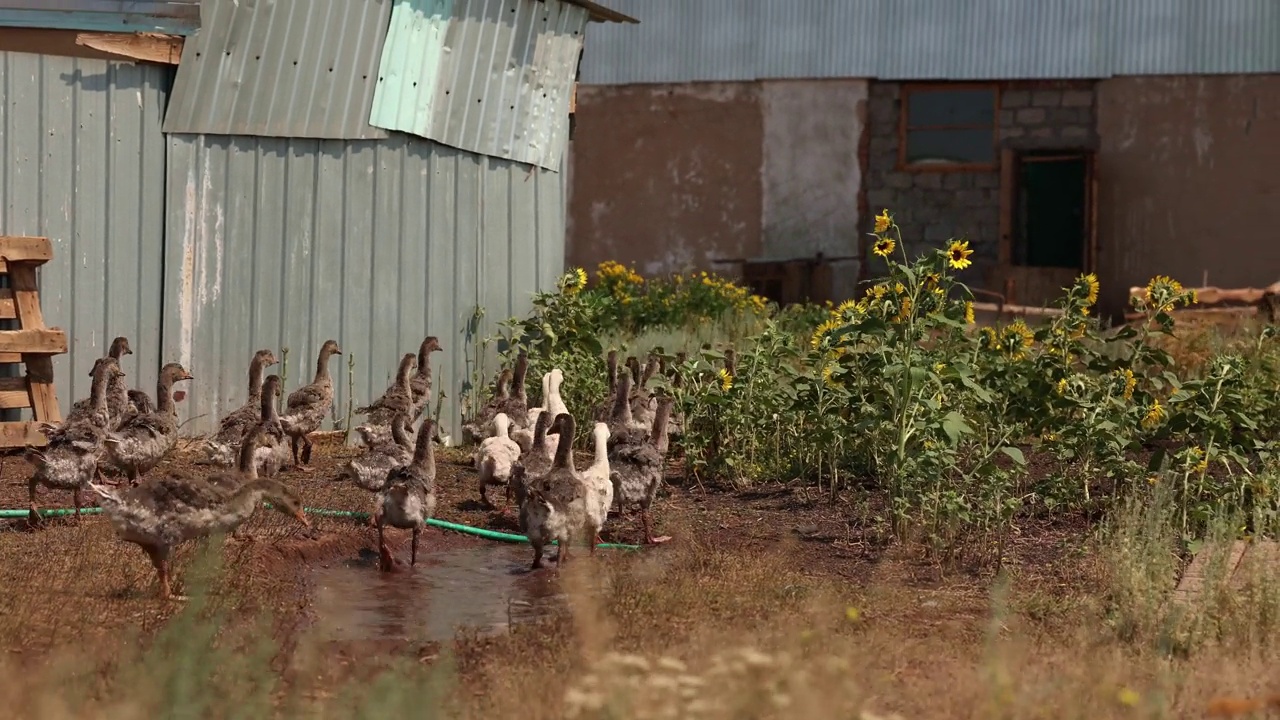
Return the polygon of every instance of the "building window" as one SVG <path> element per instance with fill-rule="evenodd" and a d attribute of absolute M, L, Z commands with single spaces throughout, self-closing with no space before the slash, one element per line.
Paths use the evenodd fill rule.
<path fill-rule="evenodd" d="M 903 92 L 900 135 L 900 163 L 903 168 L 914 170 L 949 169 L 988 170 L 998 168 L 997 127 L 998 89 L 994 86 L 950 85 L 914 86 L 906 85 Z"/>

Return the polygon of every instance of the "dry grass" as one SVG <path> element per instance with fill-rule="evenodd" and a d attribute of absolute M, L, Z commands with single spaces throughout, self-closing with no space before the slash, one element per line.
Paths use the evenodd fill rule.
<path fill-rule="evenodd" d="M 438 708 L 440 716 L 468 718 L 851 718 L 1201 718 L 1210 707 L 1241 709 L 1277 690 L 1273 638 L 1280 615 L 1280 586 L 1272 569 L 1258 567 L 1242 591 L 1209 593 L 1188 611 L 1172 603 L 1172 589 L 1183 563 L 1167 520 L 1149 508 L 1134 508 L 1106 533 L 1076 521 L 1025 527 L 1010 546 L 1004 572 L 937 566 L 911 547 L 889 545 L 851 509 L 780 486 L 732 496 L 672 489 L 660 508 L 663 531 L 677 537 L 672 546 L 640 554 L 603 553 L 564 568 L 559 581 L 571 595 L 567 614 L 492 638 L 464 632 L 450 648 L 423 642 L 334 644 L 308 634 L 310 595 L 303 571 L 311 561 L 349 558 L 373 545 L 373 532 L 353 521 L 318 519 L 319 537 L 303 537 L 286 518 L 264 512 L 254 518 L 255 543 L 228 543 L 203 564 L 197 548 L 186 549 L 179 565 L 184 588 L 198 598 L 186 609 L 154 600 L 154 577 L 141 552 L 116 540 L 100 518 L 52 521 L 39 531 L 0 531 L 0 641 L 9 651 L 0 661 L 0 679 L 12 717 L 388 717 Z M 441 458 L 441 517 L 501 529 L 496 515 L 476 509 L 467 459 L 454 453 Z M 330 481 L 348 451 L 326 446 L 311 477 L 291 477 L 310 505 L 363 511 L 369 498 Z M 477 541 L 433 531 L 426 547 Z M 13 483 L 21 472 L 6 466 L 2 482 Z M 620 527 L 616 539 L 634 540 L 634 528 Z"/>

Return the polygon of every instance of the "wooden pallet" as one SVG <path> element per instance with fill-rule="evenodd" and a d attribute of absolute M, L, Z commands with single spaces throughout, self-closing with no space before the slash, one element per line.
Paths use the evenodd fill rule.
<path fill-rule="evenodd" d="M 0 274 L 8 276 L 9 288 L 0 288 L 0 319 L 17 321 L 18 329 L 0 331 L 0 364 L 24 364 L 25 376 L 0 379 L 0 409 L 31 409 L 33 418 L 25 421 L 0 422 L 0 447 L 7 448 L 46 444 L 46 437 L 37 430 L 37 423 L 60 423 L 61 417 L 56 395 L 52 360 L 54 355 L 67 353 L 69 346 L 63 330 L 45 327 L 39 297 L 36 268 L 52 259 L 52 247 L 48 238 L 0 236 Z"/>

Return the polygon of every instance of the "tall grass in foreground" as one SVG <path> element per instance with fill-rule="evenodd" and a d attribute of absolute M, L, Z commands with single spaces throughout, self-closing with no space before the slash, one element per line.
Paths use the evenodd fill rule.
<path fill-rule="evenodd" d="M 868 571 L 865 587 L 806 577 L 786 552 L 683 546 L 664 556 L 616 556 L 564 569 L 570 613 L 487 640 L 464 634 L 429 663 L 399 654 L 352 654 L 343 662 L 315 638 L 286 649 L 271 639 L 268 618 L 238 619 L 222 613 L 196 590 L 191 605 L 142 649 L 78 648 L 40 668 L 0 666 L 11 718 L 376 718 L 403 717 L 498 718 L 936 718 L 1170 718 L 1198 716 L 1215 696 L 1256 697 L 1273 690 L 1280 584 L 1275 568 L 1252 567 L 1238 591 L 1212 590 L 1181 603 L 1173 593 L 1182 550 L 1176 514 L 1165 501 L 1119 512 L 1063 585 L 1038 578 L 1033 569 L 1000 575 L 992 590 L 916 586 Z M 210 552 L 189 571 L 192 589 L 212 584 L 219 570 Z M 1236 517 L 1215 518 L 1214 537 L 1234 538 Z M 1225 553 L 1228 546 L 1207 542 L 1201 552 Z"/>

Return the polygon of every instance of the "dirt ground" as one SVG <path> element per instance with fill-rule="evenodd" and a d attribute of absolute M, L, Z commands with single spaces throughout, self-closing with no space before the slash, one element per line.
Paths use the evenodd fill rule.
<path fill-rule="evenodd" d="M 890 546 L 868 507 L 855 508 L 809 489 L 778 484 L 736 494 L 683 486 L 674 466 L 654 514 L 657 531 L 676 537 L 672 545 L 644 550 L 661 553 L 681 543 L 753 554 L 783 549 L 792 567 L 810 577 L 843 578 L 855 586 L 889 580 L 970 597 L 980 606 L 990 574 L 944 573 L 937 565 Z M 157 600 L 154 571 L 139 548 L 117 539 L 102 515 L 86 515 L 78 520 L 66 517 L 47 518 L 36 528 L 24 518 L 0 521 L 0 642 L 12 649 L 39 652 L 76 637 L 146 636 L 175 612 L 175 604 Z M 291 518 L 262 509 L 245 526 L 255 536 L 252 542 L 226 541 L 223 559 L 230 591 L 216 594 L 236 610 L 273 612 L 289 630 L 308 623 L 310 598 L 305 571 L 309 563 L 354 559 L 376 550 L 376 532 L 360 519 L 313 516 L 311 532 Z M 366 512 L 371 510 L 371 495 L 338 478 L 345 461 L 359 452 L 331 437 L 318 441 L 310 472 L 288 471 L 281 478 L 299 490 L 307 507 Z M 442 448 L 437 457 L 438 519 L 479 527 L 519 533 L 513 517 L 485 509 L 478 503 L 468 451 Z M 1008 552 L 1008 567 L 1024 567 L 1049 588 L 1079 582 L 1070 551 L 1079 545 L 1080 526 L 1026 528 Z M 7 456 L 0 471 L 0 508 L 25 508 L 30 466 L 20 456 Z M 431 550 L 492 541 L 430 527 L 424 536 L 423 553 L 429 563 Z M 601 535 L 608 542 L 639 543 L 639 523 L 610 521 Z M 37 499 L 42 508 L 71 507 L 70 493 L 40 489 Z M 198 472 L 208 469 L 194 464 L 191 451 L 179 451 L 156 472 L 172 468 Z M 195 550 L 189 545 L 176 553 L 176 590 L 182 592 L 185 569 Z M 393 538 L 407 560 L 408 537 Z"/>

